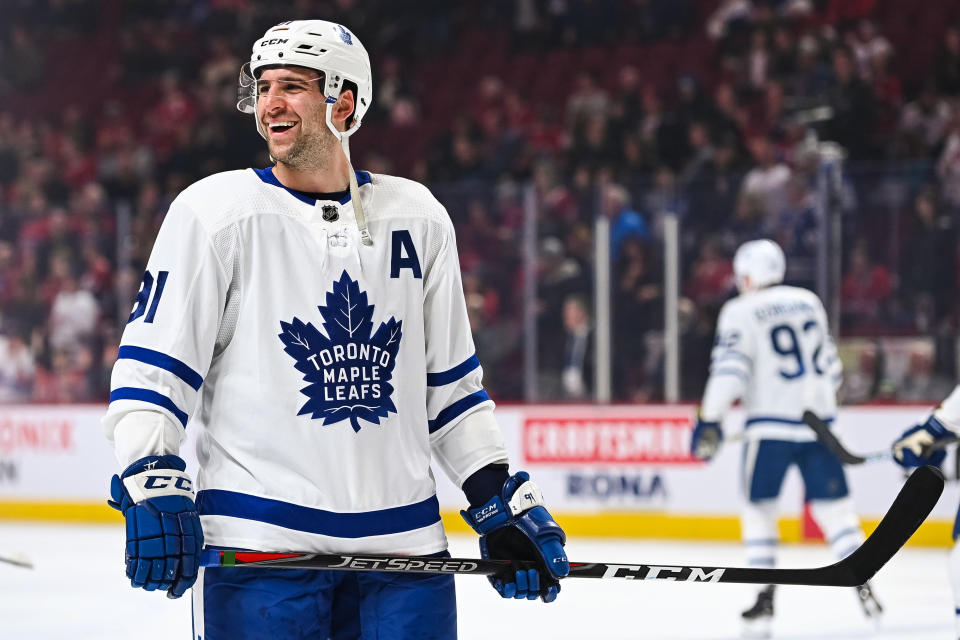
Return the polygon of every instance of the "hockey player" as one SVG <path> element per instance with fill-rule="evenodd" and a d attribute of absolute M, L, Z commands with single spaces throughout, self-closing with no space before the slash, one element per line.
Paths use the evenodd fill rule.
<path fill-rule="evenodd" d="M 941 448 L 928 452 L 924 450 L 935 441 L 960 434 L 960 385 L 931 413 L 924 423 L 908 428 L 893 444 L 893 455 L 896 462 L 907 468 L 928 465 L 941 466 L 947 453 Z M 960 541 L 960 509 L 958 511 L 953 530 L 954 546 L 949 556 L 948 567 L 954 598 L 956 619 L 955 624 L 956 635 L 960 639 Z"/>
<path fill-rule="evenodd" d="M 125 470 L 113 478 L 110 493 L 126 520 L 126 572 L 133 586 L 180 596 L 193 585 L 194 638 L 453 638 L 457 635 L 453 576 L 289 570 L 197 569 L 201 545 L 255 550 L 449 555 L 430 466 L 431 454 L 471 503 L 462 515 L 480 535 L 481 556 L 530 561 L 537 567 L 490 579 L 501 597 L 553 601 L 568 570 L 564 533 L 545 509 L 540 492 L 524 472 L 509 474 L 506 451 L 474 350 L 462 288 L 453 226 L 445 210 L 424 186 L 404 179 L 352 170 L 347 140 L 359 127 L 373 97 L 369 57 L 355 34 L 339 24 L 315 20 L 278 23 L 257 40 L 240 77 L 239 110 L 252 115 L 275 166 L 216 174 L 187 187 L 172 204 L 159 233 L 120 346 L 104 428 Z M 197 433 L 197 493 L 178 453 L 189 429 Z"/>
<path fill-rule="evenodd" d="M 777 538 L 777 502 L 786 470 L 792 465 L 798 465 L 812 512 L 837 558 L 847 556 L 865 539 L 850 499 L 843 467 L 800 419 L 808 408 L 831 421 L 836 411 L 835 393 L 843 376 L 821 301 L 809 290 L 782 285 L 786 260 L 778 244 L 766 239 L 743 243 L 734 256 L 734 271 L 739 295 L 725 303 L 719 315 L 709 377 L 693 433 L 691 447 L 693 456 L 709 461 L 718 451 L 722 442 L 721 422 L 736 399 L 742 399 L 746 414 L 742 467 L 743 489 L 746 499 L 740 522 L 749 566 L 774 567 Z M 773 584 L 758 591 L 755 605 L 742 613 L 747 635 L 762 636 L 769 635 L 773 612 Z M 881 611 L 867 584 L 857 590 L 868 616 Z"/>

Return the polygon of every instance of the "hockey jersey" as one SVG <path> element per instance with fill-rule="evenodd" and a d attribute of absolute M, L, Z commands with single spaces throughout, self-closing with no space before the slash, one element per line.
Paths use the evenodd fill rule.
<path fill-rule="evenodd" d="M 103 422 L 123 464 L 146 447 L 176 451 L 188 429 L 197 431 L 197 500 L 207 544 L 255 549 L 428 554 L 447 548 L 430 463 L 432 449 L 474 412 L 492 408 L 475 353 L 464 302 L 453 225 L 444 209 L 423 185 L 399 178 L 356 172 L 373 245 L 362 245 L 349 194 L 340 201 L 322 200 L 284 187 L 269 169 L 220 172 L 190 186 L 173 202 L 158 235 L 112 371 L 110 405 Z M 471 451 L 468 460 L 440 461 L 458 483 L 486 464 L 507 458 L 501 441 L 493 437 Z M 134 415 L 153 415 L 163 424 L 146 430 L 129 426 Z"/>
<path fill-rule="evenodd" d="M 933 412 L 933 416 L 937 418 L 943 425 L 955 433 L 960 434 L 960 386 L 957 386 L 941 403 Z"/>
<path fill-rule="evenodd" d="M 711 356 L 711 370 L 701 409 L 701 417 L 708 421 L 720 421 L 736 396 L 741 398 L 746 414 L 745 427 L 748 437 L 812 442 L 816 436 L 801 420 L 804 410 L 811 410 L 829 423 L 836 414 L 836 391 L 842 381 L 842 366 L 829 330 L 825 311 L 819 298 L 810 290 L 784 285 L 778 285 L 743 294 L 726 302 L 718 318 L 715 341 Z"/>

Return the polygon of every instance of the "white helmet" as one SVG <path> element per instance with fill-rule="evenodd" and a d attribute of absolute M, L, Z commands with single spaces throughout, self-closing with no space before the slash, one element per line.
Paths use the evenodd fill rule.
<path fill-rule="evenodd" d="M 745 289 L 753 290 L 782 282 L 785 274 L 785 257 L 781 247 L 771 240 L 762 239 L 747 242 L 739 247 L 734 257 L 733 266 L 738 288 L 742 293 Z M 749 288 L 744 282 L 749 276 Z"/>
<path fill-rule="evenodd" d="M 272 27 L 253 45 L 251 59 L 241 70 L 237 107 L 241 112 L 255 114 L 257 101 L 256 80 L 265 66 L 298 66 L 313 69 L 323 74 L 323 95 L 335 100 L 342 92 L 344 80 L 356 84 L 355 109 L 350 127 L 342 133 L 334 129 L 328 117 L 328 125 L 337 137 L 352 135 L 358 128 L 372 101 L 372 72 L 368 53 L 357 37 L 342 25 L 322 20 L 300 20 L 281 23 Z"/>

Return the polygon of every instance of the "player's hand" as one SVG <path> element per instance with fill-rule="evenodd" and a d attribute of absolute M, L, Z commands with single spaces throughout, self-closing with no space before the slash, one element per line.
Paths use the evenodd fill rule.
<path fill-rule="evenodd" d="M 698 414 L 694 428 L 691 441 L 691 455 L 696 458 L 709 461 L 718 453 L 723 439 L 722 431 L 719 422 L 704 422 Z"/>
<path fill-rule="evenodd" d="M 145 457 L 131 464 L 120 476 L 114 475 L 111 482 L 109 505 L 121 511 L 126 520 L 126 574 L 134 587 L 141 587 L 149 591 L 166 590 L 169 598 L 179 598 L 193 585 L 198 575 L 200 550 L 203 544 L 203 535 L 199 518 L 195 505 L 191 479 L 185 472 L 185 462 L 177 456 L 169 455 Z"/>
<path fill-rule="evenodd" d="M 545 508 L 540 490 L 529 478 L 529 474 L 521 471 L 506 480 L 500 492 L 483 506 L 460 512 L 464 519 L 480 536 L 480 551 L 483 558 L 511 560 L 516 566 L 515 574 L 489 576 L 489 580 L 502 597 L 534 600 L 539 597 L 545 602 L 553 602 L 560 590 L 559 580 L 569 573 L 569 563 L 564 550 L 565 534 Z"/>
<path fill-rule="evenodd" d="M 940 466 L 947 454 L 942 448 L 928 453 L 930 446 L 937 440 L 951 437 L 953 433 L 931 415 L 926 421 L 907 430 L 893 443 L 892 448 L 894 460 L 903 467 L 916 467 L 924 465 Z"/>

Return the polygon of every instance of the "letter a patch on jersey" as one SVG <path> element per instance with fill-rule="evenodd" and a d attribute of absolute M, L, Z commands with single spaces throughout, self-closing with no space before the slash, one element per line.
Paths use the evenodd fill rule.
<path fill-rule="evenodd" d="M 323 418 L 323 426 L 349 419 L 355 432 L 360 430 L 359 419 L 375 424 L 397 410 L 391 398 L 394 388 L 390 383 L 401 338 L 401 322 L 391 317 L 374 331 L 372 319 L 375 305 L 368 304 L 367 293 L 345 271 L 326 295 L 326 306 L 319 306 L 326 335 L 312 325 L 294 317 L 291 323 L 281 322 L 282 333 L 278 335 L 284 346 L 284 351 L 296 361 L 295 367 L 309 384 L 299 391 L 309 398 L 297 415 L 310 414 L 313 419 Z"/>

